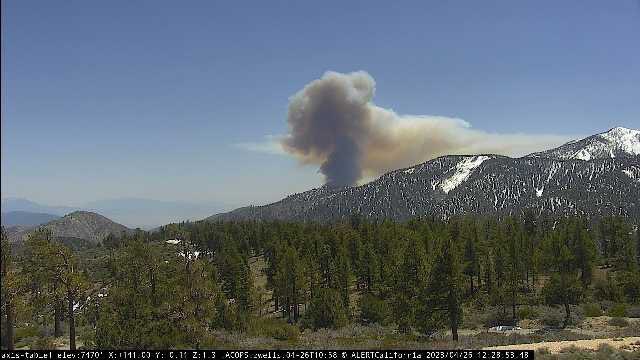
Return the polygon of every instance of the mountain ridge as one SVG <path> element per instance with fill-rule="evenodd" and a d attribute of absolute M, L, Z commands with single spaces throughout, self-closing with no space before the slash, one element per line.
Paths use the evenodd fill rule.
<path fill-rule="evenodd" d="M 389 172 L 368 184 L 340 189 L 324 187 L 289 196 L 272 204 L 239 208 L 230 212 L 211 216 L 206 220 L 265 220 L 340 221 L 356 214 L 369 218 L 403 220 L 418 216 L 436 216 L 447 217 L 470 213 L 504 216 L 518 214 L 530 210 L 539 214 L 600 216 L 611 215 L 621 215 L 640 219 L 640 156 L 635 155 L 606 157 L 601 154 L 593 159 L 562 158 L 559 154 L 581 150 L 573 144 L 591 146 L 590 136 L 547 151 L 516 158 L 492 154 L 442 156 L 414 166 Z"/>
<path fill-rule="evenodd" d="M 541 157 L 552 158 L 560 160 L 567 160 L 574 159 L 587 161 L 597 159 L 620 157 L 631 157 L 640 156 L 640 130 L 632 129 L 621 127 L 614 127 L 608 131 L 590 136 L 582 139 L 574 140 L 555 148 L 548 150 L 527 155 L 527 157 Z"/>
<path fill-rule="evenodd" d="M 104 238 L 110 235 L 119 237 L 125 234 L 131 234 L 135 231 L 117 223 L 102 215 L 93 212 L 81 211 L 75 211 L 60 218 L 39 226 L 29 227 L 18 227 L 18 229 L 9 229 L 9 238 L 10 242 L 17 243 L 26 240 L 29 234 L 34 230 L 38 228 L 43 228 L 51 230 L 55 238 L 62 239 L 79 239 L 94 244 L 101 242 Z"/>

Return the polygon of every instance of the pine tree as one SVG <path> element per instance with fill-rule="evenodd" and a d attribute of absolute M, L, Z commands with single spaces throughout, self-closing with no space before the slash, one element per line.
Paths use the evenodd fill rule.
<path fill-rule="evenodd" d="M 343 326 L 347 323 L 348 319 L 347 313 L 340 295 L 339 291 L 329 288 L 319 288 L 316 292 L 312 300 L 307 315 L 314 329 L 323 328 L 338 328 Z"/>
<path fill-rule="evenodd" d="M 374 290 L 375 286 L 378 284 L 380 276 L 379 274 L 380 270 L 380 260 L 378 255 L 373 245 L 369 242 L 364 245 L 361 257 L 359 269 L 360 269 L 360 281 L 364 283 L 366 291 L 370 292 Z"/>
<path fill-rule="evenodd" d="M 180 326 L 183 330 L 188 344 L 193 344 L 197 350 L 205 337 L 210 324 L 217 314 L 215 306 L 216 302 L 221 295 L 217 283 L 217 277 L 210 263 L 198 257 L 187 260 L 191 262 L 188 272 L 183 273 L 177 287 L 177 291 L 189 295 L 184 297 L 181 306 L 181 321 Z M 248 313 L 250 300 L 244 297 L 240 297 L 238 305 L 244 313 Z M 249 297 L 252 284 L 250 279 L 245 279 L 244 287 L 248 286 L 246 297 Z"/>
<path fill-rule="evenodd" d="M 23 268 L 28 281 L 33 305 L 38 311 L 46 311 L 50 310 L 53 314 L 54 330 L 54 336 L 58 337 L 62 336 L 62 321 L 65 313 L 64 300 L 65 295 L 63 290 L 63 286 L 58 275 L 57 262 L 58 264 L 57 253 L 62 245 L 54 241 L 53 234 L 49 229 L 43 228 L 39 228 L 30 234 L 25 242 L 23 258 Z"/>
<path fill-rule="evenodd" d="M 451 329 L 453 341 L 458 341 L 458 330 L 463 318 L 461 297 L 462 283 L 461 257 L 456 245 L 451 238 L 443 234 L 434 257 L 433 265 L 429 273 L 429 277 L 421 298 L 422 302 L 419 307 L 418 322 L 420 329 L 425 333 L 429 333 L 436 329 L 447 325 Z"/>
<path fill-rule="evenodd" d="M 543 288 L 543 296 L 548 304 L 552 304 L 563 305 L 565 312 L 565 319 L 563 325 L 565 327 L 570 323 L 571 317 L 570 305 L 577 303 L 581 296 L 582 292 L 582 287 L 578 279 L 578 273 L 579 269 L 576 265 L 575 256 L 568 245 L 564 229 L 558 229 L 550 234 L 543 242 L 545 267 L 551 276 Z"/>
<path fill-rule="evenodd" d="M 580 271 L 580 277 L 583 287 L 585 288 L 590 284 L 592 276 L 594 263 L 596 256 L 596 247 L 590 234 L 584 225 L 580 220 L 574 219 L 571 225 L 572 237 L 573 253 L 575 254 L 576 264 Z"/>
<path fill-rule="evenodd" d="M 153 246 L 134 239 L 129 241 L 125 241 L 111 259 L 113 272 L 106 296 L 99 299 L 95 341 L 98 348 L 129 349 L 150 349 L 175 347 L 185 332 L 180 332 L 182 304 L 188 294 L 183 288 L 187 282 L 183 275 L 185 267 L 175 253 L 165 262 Z"/>
<path fill-rule="evenodd" d="M 67 319 L 69 331 L 70 350 L 76 350 L 76 329 L 75 318 L 76 302 L 83 302 L 85 298 L 83 295 L 88 286 L 85 274 L 78 268 L 77 258 L 72 253 L 70 249 L 64 247 L 60 247 L 57 254 L 58 260 L 58 271 L 56 276 L 64 287 L 67 304 Z"/>
<path fill-rule="evenodd" d="M 4 228 L 1 228 L 1 257 L 0 261 L 1 287 L 1 294 L 2 316 L 4 316 L 3 343 L 8 350 L 14 350 L 14 333 L 16 314 L 17 303 L 24 286 L 21 276 L 17 271 L 14 256 Z"/>
<path fill-rule="evenodd" d="M 299 305 L 304 296 L 305 283 L 304 273 L 304 269 L 299 259 L 297 251 L 291 246 L 285 248 L 281 259 L 278 264 L 278 268 L 275 277 L 275 283 L 278 291 L 284 302 L 284 306 L 283 316 L 288 316 L 289 322 L 297 322 L 299 317 Z"/>
<path fill-rule="evenodd" d="M 342 305 L 349 317 L 350 301 L 349 299 L 351 278 L 351 267 L 347 250 L 343 244 L 339 244 L 336 248 L 333 256 L 330 261 L 330 287 L 338 291 L 340 295 Z"/>
<path fill-rule="evenodd" d="M 524 266 L 522 261 L 523 257 L 522 251 L 524 240 L 524 235 L 514 219 L 510 218 L 506 220 L 506 232 L 505 230 L 507 252 L 506 253 L 506 290 L 508 293 L 510 298 L 512 310 L 512 319 L 516 321 L 516 313 L 517 303 L 523 277 L 522 275 Z"/>
<path fill-rule="evenodd" d="M 399 270 L 396 275 L 394 283 L 393 309 L 397 323 L 401 332 L 409 332 L 416 322 L 415 318 L 418 305 L 418 298 L 419 292 L 416 290 L 424 287 L 427 279 L 427 274 L 428 268 L 426 255 L 422 243 L 418 240 L 417 236 L 411 236 L 405 242 L 405 247 L 400 258 Z"/>
<path fill-rule="evenodd" d="M 501 226 L 495 224 L 490 233 L 490 244 L 492 255 L 491 259 L 493 267 L 492 269 L 493 279 L 490 295 L 494 304 L 499 304 L 502 308 L 503 314 L 506 314 L 507 279 L 507 261 L 508 253 L 504 231 Z"/>
<path fill-rule="evenodd" d="M 469 277 L 469 281 L 470 285 L 468 294 L 473 295 L 475 291 L 474 284 L 474 277 L 478 276 L 479 270 L 479 265 L 477 247 L 477 234 L 475 226 L 472 220 L 468 220 L 463 223 L 461 234 L 462 242 L 464 245 L 464 266 L 463 271 L 465 275 Z"/>
<path fill-rule="evenodd" d="M 34 280 L 52 285 L 52 302 L 55 312 L 54 316 L 57 326 L 60 307 L 59 297 L 61 293 L 66 303 L 66 312 L 69 332 L 70 350 L 76 350 L 76 334 L 75 317 L 76 307 L 80 306 L 85 299 L 83 295 L 87 288 L 86 276 L 79 268 L 77 258 L 70 249 L 58 242 L 54 241 L 50 230 L 42 229 L 31 234 L 26 244 L 25 258 L 29 259 L 25 268 Z"/>

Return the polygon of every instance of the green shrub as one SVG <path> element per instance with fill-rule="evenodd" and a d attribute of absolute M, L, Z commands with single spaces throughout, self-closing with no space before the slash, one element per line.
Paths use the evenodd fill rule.
<path fill-rule="evenodd" d="M 638 305 L 633 305 L 635 306 L 630 306 L 627 310 L 627 317 L 634 318 L 640 318 L 640 306 Z"/>
<path fill-rule="evenodd" d="M 583 351 L 584 350 L 574 345 L 570 345 L 569 347 L 560 348 L 559 353 L 570 353 L 575 354 L 579 353 Z"/>
<path fill-rule="evenodd" d="M 551 354 L 548 348 L 544 347 L 539 349 L 535 351 L 535 357 L 537 358 L 540 356 L 549 355 Z"/>
<path fill-rule="evenodd" d="M 95 341 L 95 335 L 90 332 L 85 332 L 87 333 L 82 333 L 77 337 L 77 341 L 83 345 L 79 346 L 78 345 L 78 350 L 88 350 L 97 348 Z"/>
<path fill-rule="evenodd" d="M 206 334 L 202 340 L 200 344 L 201 348 L 206 349 L 222 349 L 233 348 L 233 344 L 229 344 L 219 340 L 215 335 L 210 334 Z"/>
<path fill-rule="evenodd" d="M 22 339 L 36 337 L 40 335 L 40 332 L 37 326 L 25 326 L 23 327 L 17 327 L 15 330 L 14 336 L 16 341 L 18 341 Z"/>
<path fill-rule="evenodd" d="M 616 274 L 616 281 L 618 285 L 627 302 L 634 303 L 640 302 L 640 272 L 634 271 L 621 271 Z"/>
<path fill-rule="evenodd" d="M 365 294 L 360 300 L 361 321 L 364 323 L 377 323 L 382 325 L 386 325 L 391 317 L 391 313 L 387 303 L 383 300 L 377 297 L 370 294 Z"/>
<path fill-rule="evenodd" d="M 607 315 L 611 317 L 625 317 L 627 316 L 626 305 L 624 304 L 617 304 L 612 307 L 612 308 L 608 310 Z"/>
<path fill-rule="evenodd" d="M 307 325 L 315 329 L 322 328 L 338 328 L 346 325 L 348 318 L 346 310 L 343 304 L 342 298 L 337 290 L 333 289 L 319 289 L 314 295 L 307 312 L 303 324 Z"/>
<path fill-rule="evenodd" d="M 483 327 L 485 322 L 485 312 L 474 308 L 465 308 L 464 312 L 462 328 L 475 329 Z"/>
<path fill-rule="evenodd" d="M 546 308 L 541 317 L 541 320 L 544 325 L 552 327 L 559 327 L 563 324 L 565 315 L 563 311 L 559 309 L 555 308 Z"/>
<path fill-rule="evenodd" d="M 515 325 L 515 320 L 511 317 L 509 313 L 500 309 L 493 309 L 487 313 L 485 318 L 484 325 L 488 328 L 501 325 Z"/>
<path fill-rule="evenodd" d="M 608 275 L 606 279 L 599 279 L 594 282 L 594 295 L 596 299 L 601 301 L 605 300 L 617 302 L 622 300 L 623 295 L 621 290 L 609 275 Z"/>
<path fill-rule="evenodd" d="M 603 315 L 602 309 L 601 308 L 599 304 L 591 303 L 587 303 L 589 304 L 584 304 L 582 307 L 584 314 L 585 317 L 598 317 Z"/>
<path fill-rule="evenodd" d="M 213 320 L 212 325 L 217 328 L 222 328 L 229 330 L 243 331 L 247 329 L 249 318 L 247 313 L 241 310 L 237 303 L 227 303 L 227 299 L 222 297 L 217 300 L 216 306 L 217 314 L 215 319 Z"/>
<path fill-rule="evenodd" d="M 31 342 L 30 349 L 33 350 L 52 350 L 56 348 L 56 346 L 52 337 L 36 337 L 32 343 Z"/>
<path fill-rule="evenodd" d="M 518 319 L 522 320 L 527 319 L 536 319 L 540 316 L 539 315 L 538 311 L 533 307 L 529 306 L 524 306 L 517 310 L 516 314 L 517 314 Z"/>
<path fill-rule="evenodd" d="M 608 321 L 608 324 L 612 326 L 622 327 L 626 327 L 630 324 L 629 323 L 626 319 L 619 317 L 614 317 Z"/>
<path fill-rule="evenodd" d="M 297 326 L 289 324 L 282 319 L 266 318 L 258 318 L 256 319 L 252 319 L 248 327 L 248 335 L 258 337 L 268 337 L 280 340 L 285 340 L 296 341 L 300 334 L 300 332 Z"/>

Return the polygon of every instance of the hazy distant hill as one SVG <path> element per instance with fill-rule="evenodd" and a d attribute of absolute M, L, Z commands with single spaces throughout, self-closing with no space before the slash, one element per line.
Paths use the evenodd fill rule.
<path fill-rule="evenodd" d="M 43 224 L 55 220 L 59 218 L 59 216 L 45 213 L 38 213 L 22 211 L 11 211 L 9 212 L 3 212 L 1 215 L 1 221 L 3 226 L 33 226 Z"/>
<path fill-rule="evenodd" d="M 418 216 L 446 217 L 463 214 L 518 215 L 526 210 L 557 215 L 584 215 L 588 216 L 619 215 L 640 219 L 640 157 L 636 151 L 640 146 L 640 137 L 637 130 L 615 128 L 608 132 L 564 145 L 556 149 L 519 158 L 494 155 L 445 156 L 408 168 L 390 172 L 367 184 L 356 187 L 336 188 L 324 187 L 293 195 L 273 204 L 241 208 L 228 213 L 211 216 L 209 220 L 268 219 L 311 221 L 334 221 L 346 219 L 355 214 L 370 218 L 403 220 Z M 592 155 L 583 160 L 573 155 L 588 153 Z"/>
<path fill-rule="evenodd" d="M 3 198 L 1 204 L 2 212 L 5 213 L 17 211 L 36 213 L 42 213 L 62 216 L 73 211 L 78 210 L 78 208 L 66 206 L 52 206 L 44 205 L 22 198 L 8 197 L 10 198 Z"/>
<path fill-rule="evenodd" d="M 95 211 L 123 224 L 132 227 L 140 227 L 144 229 L 149 229 L 164 224 L 189 220 L 200 220 L 217 211 L 221 211 L 225 209 L 223 205 L 216 203 L 196 203 L 177 201 L 164 201 L 148 199 L 132 198 L 120 198 L 118 199 L 113 199 L 94 201 L 84 204 L 83 209 L 90 211 Z"/>
<path fill-rule="evenodd" d="M 56 238 L 67 239 L 80 239 L 94 244 L 101 241 L 110 234 L 112 234 L 117 237 L 121 236 L 125 233 L 132 233 L 132 230 L 105 217 L 96 213 L 81 211 L 77 211 L 40 226 L 51 230 Z M 12 228 L 8 230 L 10 241 L 17 242 L 26 239 L 27 235 L 35 228 Z"/>
<path fill-rule="evenodd" d="M 77 207 L 63 206 L 50 206 L 41 204 L 22 198 L 3 198 L 2 203 L 2 213 L 18 211 L 38 213 L 44 213 L 61 216 L 76 211 L 89 211 L 98 213 L 132 228 L 139 227 L 143 229 L 149 229 L 164 224 L 189 220 L 200 220 L 214 213 L 234 208 L 217 202 L 208 202 L 196 203 L 180 201 L 165 201 L 135 198 L 122 198 L 92 201 Z"/>

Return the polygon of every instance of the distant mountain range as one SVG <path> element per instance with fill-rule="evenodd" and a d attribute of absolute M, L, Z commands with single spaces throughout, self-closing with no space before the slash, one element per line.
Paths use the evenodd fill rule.
<path fill-rule="evenodd" d="M 5 213 L 3 212 L 1 215 L 1 222 L 3 226 L 33 226 L 45 223 L 59 218 L 59 216 L 45 213 L 30 212 L 24 211 L 12 211 Z"/>
<path fill-rule="evenodd" d="M 164 201 L 134 198 L 127 198 L 93 201 L 77 207 L 63 206 L 51 206 L 40 204 L 23 198 L 3 198 L 2 203 L 2 220 L 5 225 L 5 214 L 16 212 L 48 214 L 55 216 L 61 216 L 76 211 L 90 211 L 99 213 L 132 228 L 139 227 L 143 229 L 149 229 L 166 223 L 203 219 L 212 213 L 225 210 L 226 206 L 219 203 L 195 203 L 175 201 Z M 34 219 L 27 219 L 27 214 L 12 222 L 7 216 L 7 225 L 34 225 L 47 221 L 36 222 L 37 215 L 28 215 Z M 13 219 L 16 215 L 10 215 Z"/>
<path fill-rule="evenodd" d="M 588 216 L 619 215 L 640 219 L 640 131 L 618 127 L 606 132 L 568 143 L 557 148 L 518 158 L 513 158 L 491 154 L 462 156 L 458 155 L 443 156 L 409 168 L 392 171 L 365 185 L 353 187 L 333 188 L 326 186 L 290 196 L 273 204 L 240 208 L 230 212 L 211 216 L 207 220 L 263 220 L 336 221 L 347 219 L 355 214 L 370 218 L 403 220 L 419 216 L 448 217 L 461 214 L 521 215 L 526 210 L 553 215 L 569 215 L 578 214 Z"/>
<path fill-rule="evenodd" d="M 34 213 L 43 213 L 61 216 L 74 211 L 78 209 L 74 207 L 64 206 L 53 206 L 43 205 L 26 199 L 10 197 L 8 198 L 3 198 L 1 203 L 2 213 L 5 213 L 18 211 Z"/>
<path fill-rule="evenodd" d="M 119 237 L 125 234 L 130 234 L 134 231 L 99 214 L 90 212 L 80 211 L 76 211 L 42 225 L 38 226 L 11 226 L 6 228 L 10 242 L 17 243 L 26 240 L 29 234 L 38 227 L 49 229 L 57 239 L 64 241 L 78 243 L 78 241 L 95 244 L 101 241 L 110 234 Z"/>

